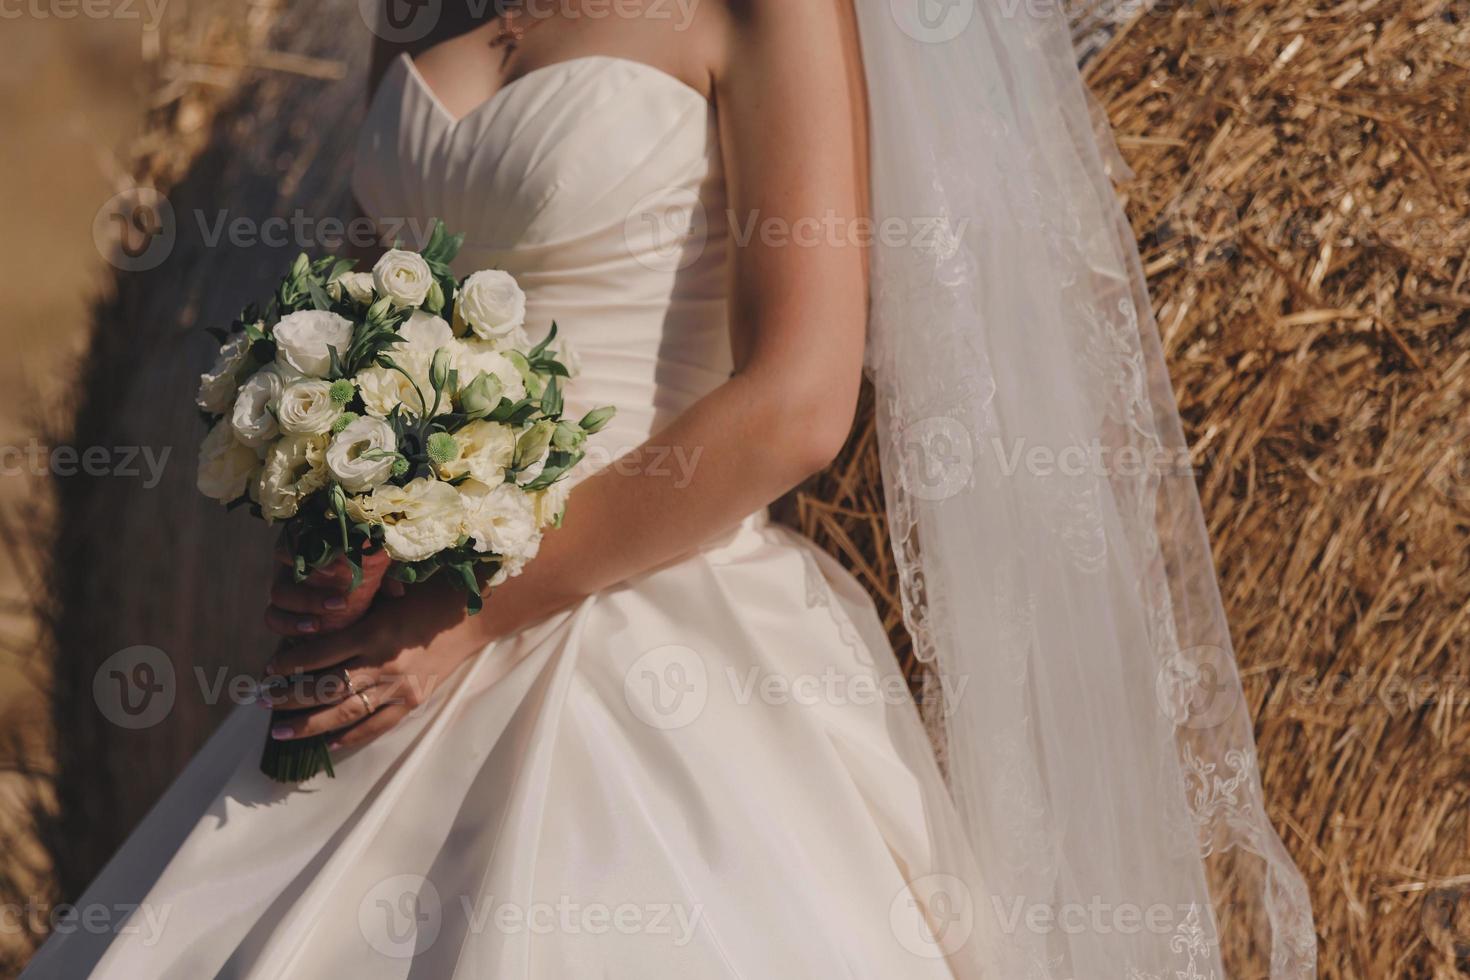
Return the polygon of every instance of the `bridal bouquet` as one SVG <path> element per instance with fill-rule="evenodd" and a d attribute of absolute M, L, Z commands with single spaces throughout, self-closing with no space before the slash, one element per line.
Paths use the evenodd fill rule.
<path fill-rule="evenodd" d="M 410 585 L 442 572 L 463 589 L 471 614 L 481 609 L 483 589 L 518 574 L 536 554 L 545 528 L 559 524 L 568 494 L 566 479 L 583 458 L 585 439 L 608 423 L 614 409 L 600 408 L 575 421 L 563 417 L 563 382 L 571 377 L 566 348 L 553 348 L 557 330 L 532 347 L 524 331 L 525 297 L 512 275 L 487 269 L 458 282 L 448 269 L 462 242 L 438 224 L 422 253 L 394 248 L 369 273 L 353 272 L 353 262 L 333 257 L 312 261 L 303 253 L 264 308 L 249 307 L 227 332 L 216 332 L 222 343 L 215 365 L 203 376 L 196 401 L 210 427 L 200 449 L 198 487 L 205 495 L 282 526 L 297 580 L 344 557 L 360 583 L 363 555 L 382 548 L 393 561 L 388 575 Z M 268 743 L 261 769 L 277 780 L 298 782 L 332 766 L 324 739 Z"/>

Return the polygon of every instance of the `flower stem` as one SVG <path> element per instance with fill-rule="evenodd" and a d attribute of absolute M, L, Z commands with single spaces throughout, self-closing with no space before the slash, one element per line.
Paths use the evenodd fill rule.
<path fill-rule="evenodd" d="M 268 738 L 262 754 L 260 770 L 274 781 L 294 784 L 304 782 L 325 771 L 330 778 L 336 778 L 326 738 L 320 735 L 312 738 L 292 740 L 280 740 Z"/>

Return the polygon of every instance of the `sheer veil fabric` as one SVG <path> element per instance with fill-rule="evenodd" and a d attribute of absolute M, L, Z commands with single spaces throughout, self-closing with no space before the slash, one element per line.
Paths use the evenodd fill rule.
<path fill-rule="evenodd" d="M 871 111 L 875 242 L 868 368 L 878 395 L 881 450 L 893 546 L 900 565 L 906 621 L 919 651 L 947 681 L 940 713 L 949 787 L 963 826 L 937 833 L 935 864 L 913 889 L 929 911 L 935 942 L 953 962 L 990 977 L 1140 980 L 1315 976 L 1315 937 L 1308 890 L 1265 813 L 1249 710 L 1240 683 L 1187 449 L 1133 239 L 1109 179 L 1110 140 L 1099 139 L 1060 4 L 974 0 L 856 0 Z"/>

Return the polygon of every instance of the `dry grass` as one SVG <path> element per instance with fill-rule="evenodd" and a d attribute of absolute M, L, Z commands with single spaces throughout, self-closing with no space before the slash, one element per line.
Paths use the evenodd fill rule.
<path fill-rule="evenodd" d="M 1144 258 L 1179 401 L 1202 471 L 1200 484 L 1257 729 L 1271 813 L 1310 883 L 1321 942 L 1321 975 L 1328 978 L 1448 978 L 1470 974 L 1470 766 L 1463 748 L 1470 736 L 1470 446 L 1470 334 L 1470 146 L 1470 3 L 1389 1 L 1335 2 L 1178 3 L 1137 16 L 1088 70 L 1137 178 L 1123 188 Z M 882 549 L 871 424 L 866 415 L 842 462 L 798 499 L 798 522 L 857 571 L 886 610 L 896 643 L 906 642 L 893 609 L 894 570 Z"/>

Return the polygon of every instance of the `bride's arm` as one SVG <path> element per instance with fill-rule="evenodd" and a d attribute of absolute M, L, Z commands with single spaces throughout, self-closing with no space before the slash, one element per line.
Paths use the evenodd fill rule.
<path fill-rule="evenodd" d="M 866 310 L 863 250 L 842 240 L 860 214 L 852 101 L 836 0 L 766 0 L 734 4 L 749 13 L 732 27 L 727 69 L 714 78 L 732 215 L 738 227 L 758 229 L 748 244 L 732 249 L 731 337 L 737 368 L 730 379 L 653 437 L 644 451 L 669 449 L 697 462 L 691 479 L 666 467 L 619 466 L 606 470 L 577 487 L 563 529 L 548 535 L 540 557 L 496 596 L 500 616 L 516 624 L 686 554 L 827 465 L 843 445 L 852 423 L 860 383 Z M 799 243 L 805 227 L 820 240 Z"/>
<path fill-rule="evenodd" d="M 342 738 L 345 744 L 365 741 L 393 724 L 457 664 L 497 637 L 506 635 L 610 586 L 688 554 L 826 465 L 841 448 L 851 425 L 860 382 L 866 309 L 865 257 L 850 233 L 864 209 L 859 94 L 854 87 L 853 38 L 840 0 L 743 0 L 731 20 L 727 44 L 713 71 L 733 220 L 772 231 L 732 250 L 731 330 L 737 368 L 733 376 L 650 440 L 648 446 L 698 461 L 691 476 L 665 467 L 613 466 L 575 489 L 563 527 L 547 535 L 538 556 L 522 575 L 497 588 L 480 616 L 466 617 L 452 606 L 463 601 L 447 589 L 420 588 L 342 632 L 310 639 L 279 655 L 275 668 L 287 673 L 354 664 L 356 686 L 393 677 L 403 702 L 382 710 Z M 333 731 L 359 720 L 364 710 L 355 698 L 297 719 L 290 736 Z"/>

